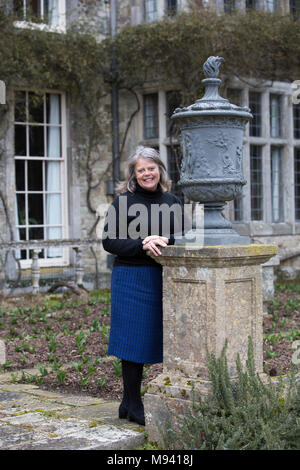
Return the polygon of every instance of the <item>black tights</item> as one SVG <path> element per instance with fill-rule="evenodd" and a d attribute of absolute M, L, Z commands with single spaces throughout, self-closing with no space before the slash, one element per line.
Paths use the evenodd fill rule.
<path fill-rule="evenodd" d="M 137 413 L 143 410 L 143 405 L 140 392 L 142 379 L 143 367 L 143 363 L 137 363 L 125 360 L 122 360 L 122 366 L 123 388 L 123 398 L 122 402 L 123 406 L 127 408 L 129 413 Z"/>

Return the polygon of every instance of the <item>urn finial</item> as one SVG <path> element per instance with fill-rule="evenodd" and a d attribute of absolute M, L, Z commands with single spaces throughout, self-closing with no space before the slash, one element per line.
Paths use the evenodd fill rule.
<path fill-rule="evenodd" d="M 206 77 L 209 78 L 217 78 L 219 74 L 219 68 L 224 59 L 223 57 L 215 56 L 210 56 L 206 61 L 203 66 L 203 70 Z"/>

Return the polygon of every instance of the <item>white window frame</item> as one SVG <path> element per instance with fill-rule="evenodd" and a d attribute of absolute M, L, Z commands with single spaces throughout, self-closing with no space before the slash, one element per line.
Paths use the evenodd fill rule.
<path fill-rule="evenodd" d="M 68 208 L 67 204 L 68 198 L 67 190 L 68 186 L 67 175 L 67 152 L 66 109 L 66 94 L 58 90 L 40 90 L 24 88 L 16 88 L 15 91 L 30 92 L 38 92 L 44 94 L 58 94 L 61 98 L 61 159 L 58 160 L 61 162 L 61 197 L 62 219 L 61 223 L 62 227 L 62 239 L 68 239 L 68 229 L 69 225 L 68 220 Z M 39 258 L 39 263 L 40 267 L 46 267 L 65 266 L 69 265 L 69 249 L 65 247 L 66 248 L 62 248 L 62 257 L 56 258 Z M 31 267 L 32 259 L 20 260 L 21 269 L 27 269 Z M 37 161 L 37 157 L 31 157 L 26 156 L 22 157 L 14 158 L 14 168 L 16 159 L 21 160 L 30 160 Z M 16 187 L 13 193 L 16 194 Z M 26 122 L 25 124 L 30 124 Z"/>
<path fill-rule="evenodd" d="M 58 6 L 59 12 L 58 14 L 59 22 L 58 26 L 50 26 L 45 23 L 37 23 L 24 20 L 18 20 L 14 22 L 14 26 L 18 28 L 29 29 L 36 29 L 51 32 L 55 32 L 66 33 L 66 0 L 58 0 Z M 25 18 L 26 1 L 27 0 L 23 0 L 24 4 L 24 16 Z M 41 20 L 43 17 L 43 7 L 41 8 L 42 14 Z M 41 0 L 42 4 L 43 6 L 43 1 Z"/>
<path fill-rule="evenodd" d="M 143 0 L 144 16 L 144 20 L 146 24 L 150 24 L 156 22 L 159 18 L 159 9 L 158 0 Z M 151 10 L 147 8 L 147 4 L 149 7 L 150 5 L 154 8 L 155 5 L 155 9 Z"/>

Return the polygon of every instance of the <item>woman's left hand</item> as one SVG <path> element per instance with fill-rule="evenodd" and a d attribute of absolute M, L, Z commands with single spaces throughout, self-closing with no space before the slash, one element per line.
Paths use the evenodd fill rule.
<path fill-rule="evenodd" d="M 143 248 L 146 252 L 147 250 L 151 251 L 155 256 L 161 255 L 161 252 L 157 246 L 166 247 L 169 241 L 168 238 L 161 236 L 156 235 L 152 235 L 145 238 L 142 243 L 143 243 Z"/>

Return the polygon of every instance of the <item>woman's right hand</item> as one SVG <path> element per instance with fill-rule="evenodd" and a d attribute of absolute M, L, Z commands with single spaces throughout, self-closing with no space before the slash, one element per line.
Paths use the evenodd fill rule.
<path fill-rule="evenodd" d="M 143 243 L 143 250 L 147 251 L 151 251 L 155 256 L 157 256 L 161 255 L 161 252 L 158 247 L 160 246 L 162 247 L 166 247 L 169 241 L 168 238 L 161 236 L 156 235 L 152 235 L 145 238 L 142 243 Z"/>

